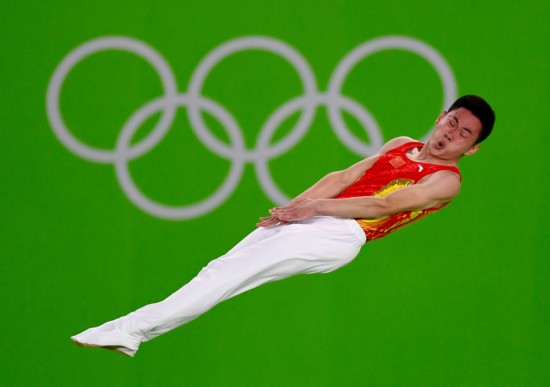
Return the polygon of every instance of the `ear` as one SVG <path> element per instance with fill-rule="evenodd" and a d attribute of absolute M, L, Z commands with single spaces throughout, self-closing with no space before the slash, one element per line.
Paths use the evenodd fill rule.
<path fill-rule="evenodd" d="M 436 124 L 440 122 L 439 121 L 447 114 L 447 111 L 443 111 L 438 117 L 435 122 Z"/>
<path fill-rule="evenodd" d="M 464 153 L 464 155 L 469 156 L 475 154 L 479 149 L 479 144 L 475 144 L 474 146 Z"/>

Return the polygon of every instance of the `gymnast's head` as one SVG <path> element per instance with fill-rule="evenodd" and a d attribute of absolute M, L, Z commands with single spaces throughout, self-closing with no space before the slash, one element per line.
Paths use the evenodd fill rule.
<path fill-rule="evenodd" d="M 474 95 L 466 95 L 457 99 L 448 109 L 447 113 L 460 108 L 466 109 L 474 115 L 480 122 L 482 127 L 475 144 L 478 144 L 485 140 L 491 133 L 495 122 L 495 113 L 489 104 L 481 97 Z"/>

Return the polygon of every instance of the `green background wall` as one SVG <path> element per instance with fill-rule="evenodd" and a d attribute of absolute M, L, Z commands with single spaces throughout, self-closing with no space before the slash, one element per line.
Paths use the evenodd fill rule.
<path fill-rule="evenodd" d="M 0 106 L 1 290 L 0 386 L 155 386 L 338 386 L 550 386 L 548 218 L 549 67 L 548 2 L 528 0 L 519 2 L 310 1 L 102 1 L 0 2 L 1 76 Z M 190 324 L 143 345 L 134 360 L 107 351 L 82 349 L 70 343 L 69 336 L 163 298 L 192 278 L 210 260 L 222 254 L 254 228 L 255 221 L 273 205 L 248 162 L 236 188 L 220 206 L 194 219 L 165 220 L 137 208 L 121 189 L 112 164 L 91 162 L 74 154 L 54 134 L 46 109 L 46 94 L 54 71 L 70 52 L 87 41 L 107 36 L 122 36 L 142 41 L 162 55 L 174 73 L 179 91 L 185 92 L 199 63 L 216 48 L 234 38 L 265 35 L 295 48 L 311 67 L 320 92 L 324 92 L 338 63 L 354 48 L 372 39 L 390 35 L 406 36 L 424 42 L 442 55 L 452 69 L 459 94 L 475 93 L 486 97 L 497 113 L 496 131 L 476 155 L 462 161 L 463 190 L 452 206 L 396 234 L 366 246 L 354 262 L 333 274 L 297 277 L 265 286 L 232 299 Z M 163 94 L 157 73 L 143 59 L 127 52 L 112 50 L 92 54 L 73 68 L 63 85 L 59 104 L 66 124 L 80 141 L 98 148 L 113 149 L 126 120 L 146 103 Z M 367 109 L 377 121 L 384 141 L 396 135 L 424 136 L 442 109 L 443 91 L 438 76 L 423 58 L 403 50 L 388 50 L 359 61 L 347 78 L 341 93 Z M 239 123 L 247 149 L 253 150 L 263 123 L 278 107 L 304 92 L 295 70 L 278 55 L 251 49 L 225 58 L 208 76 L 202 93 L 230 112 Z M 190 205 L 207 197 L 223 182 L 232 162 L 211 152 L 194 135 L 184 107 L 180 108 L 167 136 L 148 153 L 129 162 L 131 174 L 145 195 L 172 206 Z M 336 137 L 324 107 L 319 107 L 305 137 L 287 152 L 267 162 L 274 180 L 284 193 L 293 197 L 327 172 L 345 167 L 361 159 Z M 219 141 L 229 143 L 224 127 L 215 117 L 203 114 Z M 161 116 L 156 114 L 146 121 L 133 139 L 133 144 L 146 137 Z M 369 141 L 356 117 L 346 112 L 345 120 L 361 141 Z M 291 115 L 276 133 L 274 141 L 282 140 L 301 115 Z"/>

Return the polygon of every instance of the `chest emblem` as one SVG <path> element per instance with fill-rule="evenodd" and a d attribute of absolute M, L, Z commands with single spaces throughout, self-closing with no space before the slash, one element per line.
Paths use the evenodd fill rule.
<path fill-rule="evenodd" d="M 393 167 L 397 169 L 405 164 L 405 161 L 399 156 L 397 156 L 388 161 Z"/>

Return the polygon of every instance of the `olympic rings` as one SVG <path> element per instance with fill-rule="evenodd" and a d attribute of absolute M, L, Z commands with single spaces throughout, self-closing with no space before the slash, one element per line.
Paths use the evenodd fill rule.
<path fill-rule="evenodd" d="M 332 75 L 326 93 L 319 92 L 314 74 L 310 66 L 297 50 L 285 43 L 271 37 L 252 36 L 234 39 L 221 45 L 209 53 L 198 65 L 192 76 L 187 94 L 178 92 L 175 77 L 169 65 L 161 55 L 148 45 L 138 40 L 126 37 L 103 37 L 89 41 L 72 50 L 60 63 L 55 70 L 48 86 L 46 101 L 48 119 L 57 138 L 74 154 L 92 162 L 113 164 L 122 190 L 137 207 L 154 216 L 166 219 L 189 219 L 201 216 L 213 210 L 226 201 L 239 183 L 246 163 L 253 163 L 261 186 L 269 198 L 280 206 L 290 199 L 279 188 L 271 176 L 268 166 L 270 160 L 288 151 L 300 141 L 310 128 L 317 108 L 326 106 L 329 120 L 338 138 L 352 151 L 361 156 L 374 154 L 383 144 L 382 134 L 376 120 L 368 110 L 356 101 L 341 94 L 342 85 L 352 68 L 363 59 L 379 51 L 394 49 L 409 51 L 423 58 L 431 64 L 441 80 L 443 91 L 443 109 L 456 99 L 456 83 L 451 69 L 446 61 L 434 48 L 416 39 L 402 36 L 386 36 L 367 41 L 354 49 L 341 60 Z M 88 56 L 104 50 L 124 50 L 139 56 L 146 60 L 159 75 L 165 95 L 147 103 L 135 111 L 122 127 L 114 150 L 99 149 L 85 144 L 75 137 L 66 126 L 60 111 L 59 98 L 66 77 L 78 63 Z M 226 179 L 217 190 L 207 198 L 193 205 L 176 207 L 159 203 L 143 194 L 134 182 L 129 172 L 128 162 L 147 153 L 166 136 L 180 105 L 187 108 L 192 129 L 200 140 L 209 150 L 232 163 Z M 304 94 L 285 102 L 270 115 L 261 128 L 254 149 L 247 149 L 239 123 L 225 108 L 215 101 L 202 96 L 202 87 L 211 70 L 229 56 L 244 50 L 263 50 L 282 57 L 296 70 L 302 83 Z M 370 143 L 365 143 L 357 138 L 347 127 L 341 115 L 342 109 L 354 115 L 366 130 Z M 222 143 L 213 135 L 200 114 L 204 111 L 215 117 L 227 132 L 230 141 L 229 145 Z M 134 146 L 131 141 L 138 128 L 149 116 L 162 111 L 160 120 L 149 134 Z M 269 144 L 278 127 L 289 117 L 300 110 L 301 115 L 297 122 L 286 136 L 274 144 Z"/>

